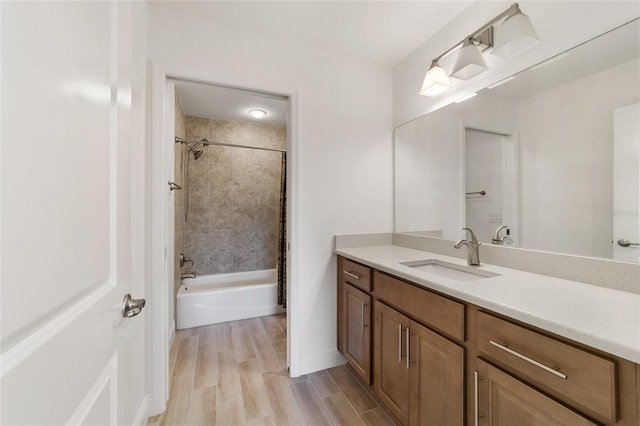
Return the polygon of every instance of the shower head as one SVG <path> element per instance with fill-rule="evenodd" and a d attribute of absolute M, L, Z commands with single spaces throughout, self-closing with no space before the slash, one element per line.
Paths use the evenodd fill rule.
<path fill-rule="evenodd" d="M 190 143 L 192 144 L 187 143 L 186 145 L 188 149 L 187 155 L 192 152 L 194 156 L 194 160 L 195 160 L 199 159 L 202 155 L 203 154 L 203 150 L 198 150 L 194 149 L 201 145 L 200 141 L 195 143 Z"/>

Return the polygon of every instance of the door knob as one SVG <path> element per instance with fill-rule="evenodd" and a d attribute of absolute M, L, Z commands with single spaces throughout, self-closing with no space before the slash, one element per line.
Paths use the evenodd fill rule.
<path fill-rule="evenodd" d="M 619 239 L 617 242 L 619 246 L 623 247 L 636 246 L 640 246 L 640 243 L 633 243 L 626 239 Z"/>
<path fill-rule="evenodd" d="M 123 317 L 128 318 L 134 317 L 140 313 L 144 307 L 146 302 L 145 299 L 133 299 L 129 293 L 124 296 L 122 307 L 122 313 Z"/>

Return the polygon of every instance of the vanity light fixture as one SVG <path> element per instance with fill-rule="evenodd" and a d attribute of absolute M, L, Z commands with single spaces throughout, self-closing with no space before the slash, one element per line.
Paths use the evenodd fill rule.
<path fill-rule="evenodd" d="M 263 110 L 259 109 L 252 109 L 248 111 L 251 116 L 255 118 L 262 118 L 266 116 L 267 114 L 267 112 Z"/>
<path fill-rule="evenodd" d="M 459 53 L 452 71 L 451 76 L 458 79 L 467 80 L 487 70 L 487 67 L 479 47 L 475 45 L 472 37 L 468 37 L 465 41 Z"/>
<path fill-rule="evenodd" d="M 495 44 L 491 54 L 497 56 L 505 58 L 513 57 L 538 44 L 540 40 L 528 16 L 522 13 L 517 3 L 516 3 L 509 8 L 507 18 L 502 24 L 496 36 Z"/>
<path fill-rule="evenodd" d="M 493 48 L 492 54 L 503 57 L 514 56 L 539 43 L 539 39 L 528 16 L 522 13 L 517 3 L 513 5 L 458 43 L 437 57 L 433 59 L 430 67 L 426 74 L 419 94 L 431 97 L 436 97 L 452 86 L 444 69 L 438 64 L 439 60 L 455 51 L 460 50 L 456 61 L 450 76 L 457 79 L 468 80 L 488 69 L 481 53 Z M 494 45 L 494 25 L 505 19 L 498 31 Z"/>
<path fill-rule="evenodd" d="M 434 60 L 426 74 L 425 77 L 420 94 L 424 96 L 435 97 L 437 96 L 451 87 L 451 83 L 445 70 L 440 66 L 436 60 Z"/>

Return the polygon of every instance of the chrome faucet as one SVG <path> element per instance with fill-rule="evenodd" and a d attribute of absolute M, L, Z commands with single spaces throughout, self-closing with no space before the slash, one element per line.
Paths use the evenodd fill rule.
<path fill-rule="evenodd" d="M 495 233 L 494 236 L 491 241 L 493 245 L 504 245 L 505 242 L 511 243 L 514 241 L 508 236 L 509 234 L 509 230 L 507 225 L 503 225 L 498 228 Z M 507 229 L 506 233 L 507 234 L 501 237 L 499 236 L 500 232 L 504 229 Z"/>
<path fill-rule="evenodd" d="M 190 278 L 196 278 L 196 274 L 193 272 L 186 272 L 181 274 L 181 279 Z"/>
<path fill-rule="evenodd" d="M 455 243 L 454 248 L 458 249 L 464 245 L 467 246 L 468 252 L 468 256 L 467 261 L 468 265 L 480 265 L 479 256 L 479 246 L 482 245 L 478 241 L 473 231 L 469 228 L 464 228 L 462 229 L 470 233 L 471 237 L 471 241 L 465 240 L 464 239 L 460 240 Z"/>

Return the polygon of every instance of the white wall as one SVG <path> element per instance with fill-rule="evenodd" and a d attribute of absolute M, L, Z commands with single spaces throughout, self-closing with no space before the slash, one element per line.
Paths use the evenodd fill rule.
<path fill-rule="evenodd" d="M 165 9 L 160 4 L 149 5 L 149 56 L 152 60 L 181 64 L 214 71 L 218 74 L 238 75 L 260 87 L 295 88 L 298 94 L 297 117 L 298 184 L 297 204 L 298 234 L 292 236 L 291 249 L 297 253 L 299 275 L 290 292 L 295 292 L 297 304 L 290 308 L 294 323 L 300 330 L 299 360 L 293 374 L 304 374 L 327 366 L 336 360 L 336 285 L 335 258 L 331 251 L 334 234 L 374 232 L 389 232 L 392 228 L 392 168 L 391 164 L 392 94 L 392 70 L 387 67 L 278 39 L 243 31 Z"/>
<path fill-rule="evenodd" d="M 604 257 L 611 257 L 613 185 L 613 109 L 639 102 L 640 86 L 638 75 L 638 60 L 636 59 L 526 99 L 518 103 L 517 109 L 520 137 L 522 193 L 522 245 L 527 248 Z"/>
<path fill-rule="evenodd" d="M 482 74 L 466 82 L 452 79 L 455 88 L 435 99 L 417 95 L 430 61 L 459 42 L 470 32 L 475 30 L 510 6 L 513 1 L 478 1 L 470 6 L 394 68 L 393 84 L 394 98 L 394 127 L 402 124 L 450 103 L 465 93 L 472 93 L 514 74 L 578 44 L 640 16 L 640 3 L 633 1 L 544 1 L 527 0 L 518 2 L 522 11 L 530 17 L 543 43 L 512 59 L 505 60 L 485 54 L 485 59 L 490 69 Z M 452 54 L 440 62 L 446 70 L 453 66 L 456 55 Z"/>

